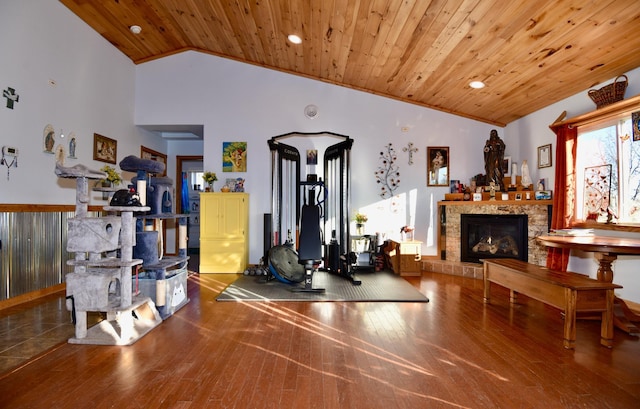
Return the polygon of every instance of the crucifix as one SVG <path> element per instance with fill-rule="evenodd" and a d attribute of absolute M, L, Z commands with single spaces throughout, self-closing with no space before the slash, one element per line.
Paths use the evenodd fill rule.
<path fill-rule="evenodd" d="M 8 87 L 7 90 L 3 90 L 3 97 L 7 98 L 7 108 L 12 109 L 13 109 L 14 103 L 15 102 L 19 102 L 19 97 L 20 96 L 15 93 L 15 89 Z"/>
<path fill-rule="evenodd" d="M 409 142 L 407 146 L 403 148 L 403 151 L 409 153 L 409 159 L 408 161 L 409 165 L 413 164 L 413 153 L 417 152 L 418 150 L 418 148 L 414 148 L 413 145 L 413 143 Z"/>

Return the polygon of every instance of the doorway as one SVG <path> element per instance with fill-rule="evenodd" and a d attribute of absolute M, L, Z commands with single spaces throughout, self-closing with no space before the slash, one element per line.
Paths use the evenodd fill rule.
<path fill-rule="evenodd" d="M 203 156 L 176 156 L 176 213 L 189 214 L 187 230 L 188 241 L 187 246 L 188 255 L 194 258 L 199 255 L 200 243 L 200 216 L 199 218 L 200 200 L 199 193 L 204 190 L 204 182 L 202 178 L 203 168 Z"/>

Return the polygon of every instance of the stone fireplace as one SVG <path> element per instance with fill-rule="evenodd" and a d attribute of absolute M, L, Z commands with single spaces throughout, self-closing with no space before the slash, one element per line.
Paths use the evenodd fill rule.
<path fill-rule="evenodd" d="M 527 257 L 525 261 L 542 266 L 546 265 L 547 251 L 546 247 L 538 244 L 535 238 L 540 235 L 545 234 L 549 231 L 549 226 L 551 207 L 551 201 L 538 201 L 532 200 L 524 201 L 491 201 L 486 200 L 478 202 L 462 201 L 445 201 L 439 202 L 440 209 L 440 239 L 439 252 L 442 260 L 459 263 L 463 262 L 461 252 L 461 241 L 462 229 L 461 218 L 462 214 L 477 215 L 527 215 L 526 237 Z"/>

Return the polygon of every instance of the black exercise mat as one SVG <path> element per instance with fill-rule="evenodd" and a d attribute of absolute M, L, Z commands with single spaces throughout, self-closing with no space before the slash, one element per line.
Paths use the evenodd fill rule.
<path fill-rule="evenodd" d="M 315 293 L 294 291 L 305 287 L 303 283 L 289 285 L 276 280 L 265 282 L 265 276 L 242 276 L 232 283 L 217 297 L 217 301 L 347 301 L 428 302 L 429 300 L 414 287 L 405 280 L 388 271 L 374 272 L 357 272 L 356 277 L 361 281 L 361 285 L 355 285 L 349 280 L 338 275 L 320 271 L 316 271 L 313 276 L 313 288 L 325 288 L 325 293 Z"/>

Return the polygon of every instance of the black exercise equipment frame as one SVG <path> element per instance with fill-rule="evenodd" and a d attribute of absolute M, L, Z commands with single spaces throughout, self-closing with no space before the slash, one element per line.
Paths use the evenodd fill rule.
<path fill-rule="evenodd" d="M 322 237 L 324 252 L 324 270 L 351 280 L 354 285 L 358 285 L 362 282 L 356 278 L 350 258 L 352 253 L 351 248 L 349 217 L 351 213 L 350 192 L 351 187 L 350 172 L 350 153 L 354 140 L 345 135 L 329 132 L 306 133 L 302 132 L 292 132 L 270 138 L 268 142 L 272 157 L 272 205 L 270 243 L 266 247 L 284 244 L 290 234 L 285 230 L 295 224 L 295 234 L 290 235 L 295 248 L 297 241 L 297 235 L 300 230 L 301 192 L 305 189 L 320 186 L 324 189 L 327 200 L 322 202 Z M 328 136 L 343 139 L 339 143 L 329 146 L 325 151 L 323 157 L 323 180 L 310 182 L 301 181 L 301 155 L 296 147 L 283 143 L 281 140 L 297 136 L 306 137 Z M 295 208 L 295 223 L 287 219 L 285 200 L 292 202 L 287 204 Z M 295 178 L 295 194 L 286 191 L 292 187 Z M 327 237 L 336 238 L 329 243 L 326 242 Z M 289 179 L 285 181 L 283 176 L 286 172 Z M 305 287 L 310 287 L 310 282 L 305 281 Z M 338 255 L 332 254 L 338 249 Z"/>

